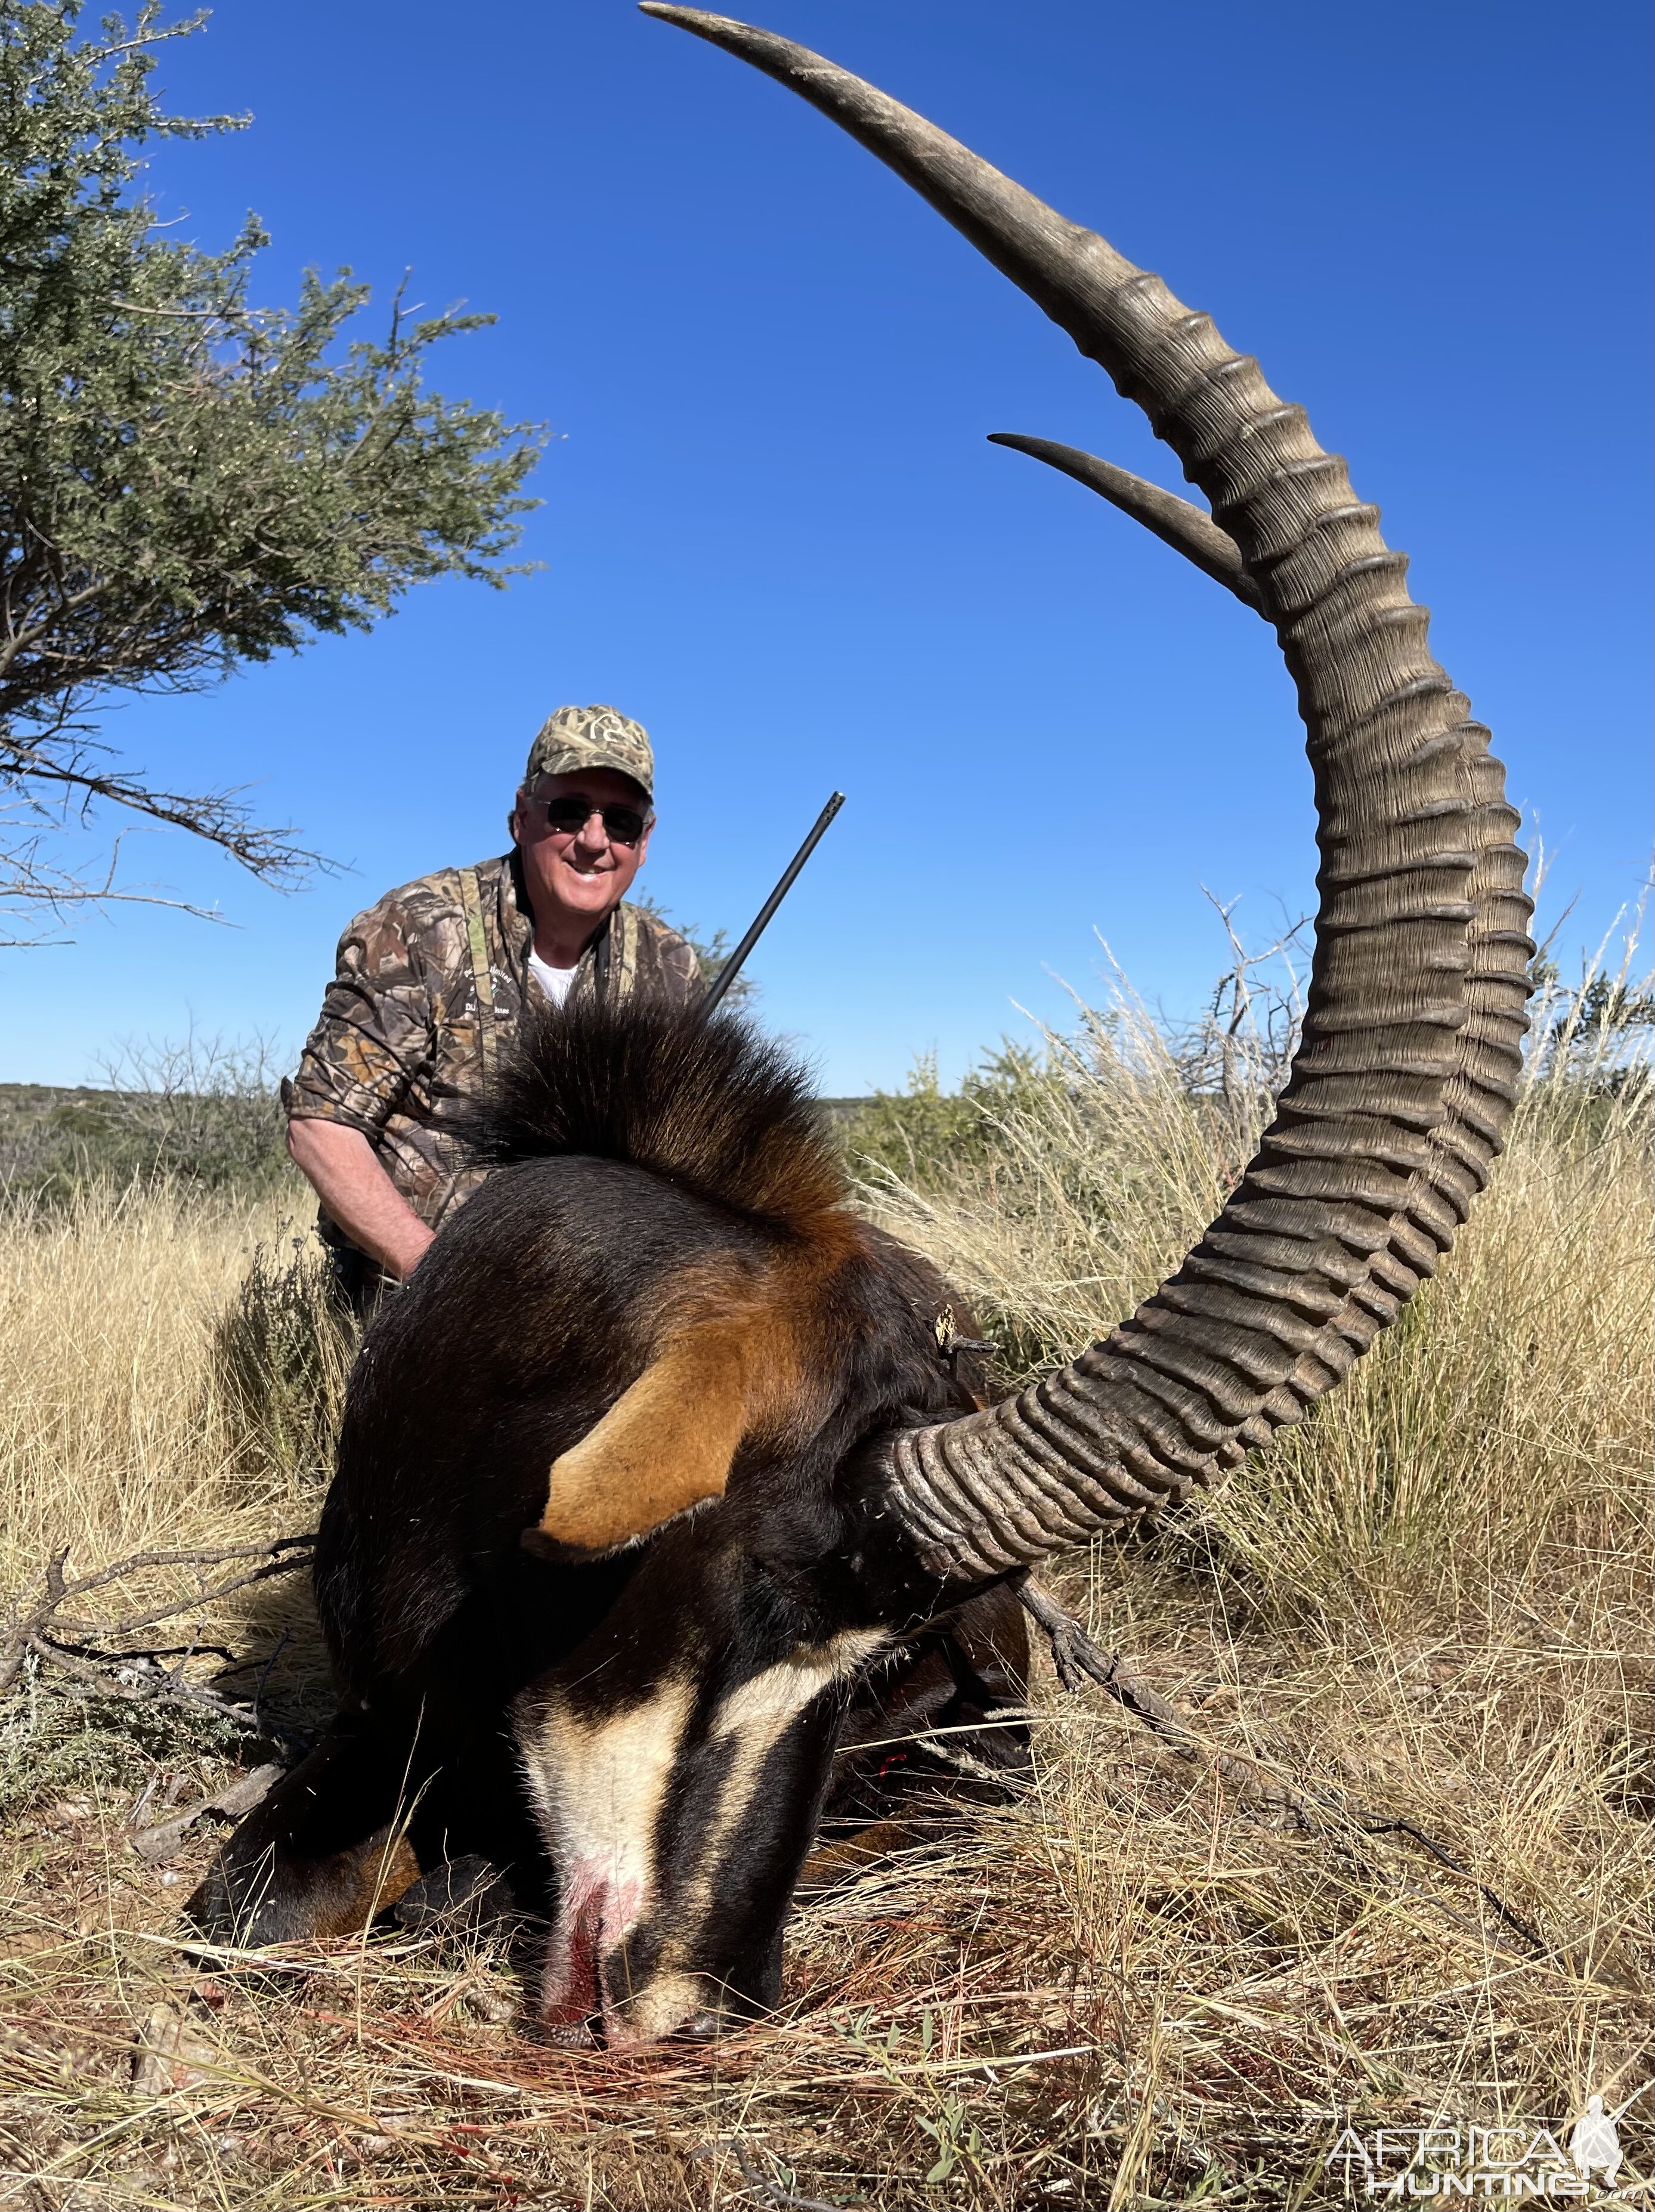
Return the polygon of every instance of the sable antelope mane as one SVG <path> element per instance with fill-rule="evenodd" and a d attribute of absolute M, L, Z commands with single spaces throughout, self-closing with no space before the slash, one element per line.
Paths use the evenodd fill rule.
<path fill-rule="evenodd" d="M 1195 1249 L 1138 1310 L 1057 1371 L 998 1404 L 971 1406 L 936 1345 L 936 1278 L 855 1221 L 791 1077 L 737 1024 L 638 1017 L 632 1035 L 567 1024 L 540 1031 L 484 1139 L 500 1169 L 442 1236 L 362 1354 L 325 1532 L 318 1582 L 357 1734 L 386 1775 L 418 1721 L 456 1772 L 478 1758 L 478 1715 L 514 1745 L 554 1901 L 543 2016 L 569 2027 L 599 2005 L 611 2034 L 652 2035 L 775 2000 L 785 1900 L 818 1806 L 849 1683 L 940 1613 L 962 1619 L 1029 1564 L 1189 1494 L 1305 1414 L 1436 1269 L 1499 1153 L 1516 1092 L 1529 984 L 1524 860 L 1488 733 L 1427 647 L 1427 618 L 1345 468 L 1203 314 L 910 110 L 800 46 L 720 16 L 651 0 L 645 8 L 797 91 L 908 181 L 1137 402 L 1208 502 L 1207 511 L 1070 447 L 1001 438 L 1089 484 L 1232 591 L 1273 627 L 1297 690 L 1315 782 L 1320 899 L 1302 1041 L 1256 1158 Z M 264 1867 L 270 1927 L 361 1916 L 370 1790 L 295 1840 L 292 1800 L 238 1837 L 215 1909 L 244 1911 L 250 1868 Z M 708 1076 L 716 1062 L 739 1137 L 711 1158 Z M 382 1826 L 379 1882 L 402 1844 Z M 522 1847 L 502 1816 L 493 1861 Z M 621 1206 L 626 1264 L 604 1238 Z"/>

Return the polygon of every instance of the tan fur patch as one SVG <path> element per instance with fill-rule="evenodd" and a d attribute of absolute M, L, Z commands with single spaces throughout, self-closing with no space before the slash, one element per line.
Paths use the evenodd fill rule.
<path fill-rule="evenodd" d="M 558 1547 L 601 1553 L 635 1540 L 696 1504 L 723 1493 L 733 1457 L 747 1426 L 755 1335 L 751 1318 L 745 1314 L 691 1327 L 667 1340 L 642 1373 L 581 1441 L 551 1464 L 550 1495 L 538 1532 Z"/>
<path fill-rule="evenodd" d="M 342 1891 L 328 1900 L 312 1933 L 318 1937 L 338 1937 L 358 1932 L 382 1911 L 393 1905 L 420 1876 L 423 1870 L 405 1833 L 386 1829 L 359 1847 Z"/>
<path fill-rule="evenodd" d="M 863 1874 L 893 1853 L 925 1841 L 924 1829 L 913 1823 L 892 1819 L 873 1823 L 848 1837 L 816 1846 L 804 1861 L 796 1886 L 800 1893 L 832 1889 L 853 1875 Z"/>
<path fill-rule="evenodd" d="M 806 1428 L 822 1414 L 822 1382 L 810 1352 L 822 1335 L 817 1305 L 828 1277 L 861 1246 L 860 1231 L 849 1216 L 827 1215 L 816 1223 L 812 1235 L 780 1249 L 764 1267 L 699 1265 L 660 1287 L 662 1321 L 646 1369 L 587 1435 L 551 1464 L 547 1505 L 537 1528 L 524 1532 L 526 1547 L 554 1552 L 603 1553 L 636 1540 L 691 1507 L 724 1494 L 733 1457 L 745 1437 Z"/>

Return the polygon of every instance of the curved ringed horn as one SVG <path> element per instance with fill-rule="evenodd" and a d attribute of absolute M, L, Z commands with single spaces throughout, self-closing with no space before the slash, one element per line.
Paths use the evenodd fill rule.
<path fill-rule="evenodd" d="M 1427 614 L 1408 599 L 1405 556 L 1384 546 L 1375 508 L 1355 499 L 1342 460 L 1320 449 L 1305 417 L 1164 284 L 879 90 L 790 41 L 701 10 L 642 0 L 644 9 L 733 53 L 800 94 L 913 185 L 1141 406 L 1235 544 L 1295 681 L 1315 781 L 1321 902 L 1302 1042 L 1269 1128 L 1238 1188 L 1183 1266 L 1131 1317 L 1056 1373 L 987 1411 L 890 1440 L 890 1498 L 928 1567 L 941 1577 L 986 1580 L 1186 1492 L 1301 1415 L 1339 1377 L 1435 1267 L 1488 1176 L 1514 1103 L 1528 989 L 1524 862 L 1488 734 L 1427 648 Z"/>

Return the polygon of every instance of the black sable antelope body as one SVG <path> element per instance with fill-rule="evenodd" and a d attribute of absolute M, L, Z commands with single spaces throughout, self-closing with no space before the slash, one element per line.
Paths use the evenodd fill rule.
<path fill-rule="evenodd" d="M 1105 1339 L 1013 1400 L 967 1412 L 933 1334 L 940 1287 L 922 1266 L 855 1225 L 782 1073 L 733 1029 L 547 1030 L 492 1140 L 504 1165 L 439 1241 L 362 1355 L 319 1556 L 319 1591 L 349 1702 L 339 1735 L 236 1838 L 210 1904 L 222 1917 L 261 1896 L 254 1934 L 355 1925 L 447 1838 L 520 1862 L 524 1804 L 555 1913 L 542 1999 L 547 2024 L 575 2030 L 599 2011 L 611 2038 L 655 2036 L 776 2002 L 785 1900 L 811 1834 L 849 1686 L 922 1623 L 964 1606 L 993 1626 L 995 1586 L 1028 1564 L 1189 1492 L 1303 1416 L 1436 1268 L 1501 1148 L 1524 1034 L 1529 907 L 1500 763 L 1426 643 L 1427 622 L 1344 467 L 1203 315 L 910 111 L 801 47 L 723 18 L 646 0 L 646 11 L 697 33 L 800 92 L 916 187 L 1140 404 L 1210 504 L 1209 514 L 1072 449 L 1015 441 L 1082 477 L 1232 587 L 1274 627 L 1299 693 L 1318 805 L 1320 907 L 1303 1041 L 1258 1156 L 1177 1272 Z M 384 1826 L 413 1774 L 417 1810 L 404 1837 Z"/>

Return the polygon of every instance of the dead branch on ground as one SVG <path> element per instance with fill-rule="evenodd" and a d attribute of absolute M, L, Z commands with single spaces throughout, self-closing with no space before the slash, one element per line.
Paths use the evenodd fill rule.
<path fill-rule="evenodd" d="M 307 1737 L 261 1711 L 261 1699 L 277 1652 L 265 1662 L 250 1699 L 234 1698 L 217 1685 L 253 1667 L 222 1645 L 204 1643 L 198 1634 L 184 1645 L 134 1642 L 143 1632 L 187 1615 L 204 1615 L 210 1607 L 253 1584 L 310 1567 L 315 1538 L 309 1534 L 212 1549 L 149 1551 L 130 1555 L 84 1577 L 66 1579 L 67 1547 L 47 1561 L 44 1593 L 33 1605 L 21 1604 L 0 1632 L 0 1698 L 13 1689 L 29 1660 L 98 1691 L 137 1704 L 168 1704 L 210 1715 L 259 1734 L 295 1753 L 307 1747 Z M 112 1620 L 88 1620 L 67 1609 L 87 1596 L 143 1573 L 170 1569 L 194 1570 L 197 1587 L 181 1598 L 133 1609 Z M 216 1679 L 204 1682 L 186 1676 L 189 1663 L 206 1656 L 224 1662 Z M 239 1571 L 217 1581 L 209 1580 L 210 1570 L 233 1565 Z"/>
<path fill-rule="evenodd" d="M 1220 1780 L 1238 1790 L 1245 1803 L 1290 1815 L 1305 1832 L 1333 1835 L 1338 1846 L 1355 1858 L 1351 1836 L 1406 1835 L 1445 1867 L 1474 1885 L 1486 1903 L 1536 1954 L 1555 1948 L 1536 1928 L 1417 1824 L 1404 1818 L 1387 1818 L 1356 1806 L 1344 1793 L 1323 1782 L 1312 1792 L 1299 1788 L 1258 1755 L 1224 1753 L 1199 1742 L 1167 1698 L 1123 1668 L 1119 1654 L 1105 1654 L 1080 1624 L 1025 1571 L 1014 1583 L 1019 1602 L 1048 1637 L 1055 1668 L 1063 1690 L 1076 1692 L 1088 1680 L 1101 1688 L 1188 1762 L 1208 1759 Z M 1438 1899 L 1438 1908 L 1464 1927 L 1471 1924 Z"/>

